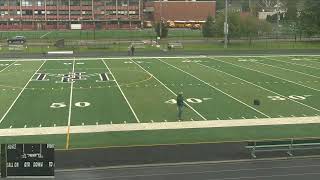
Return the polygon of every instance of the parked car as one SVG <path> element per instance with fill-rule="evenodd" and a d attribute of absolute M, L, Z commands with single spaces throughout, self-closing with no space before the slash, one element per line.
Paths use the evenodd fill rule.
<path fill-rule="evenodd" d="M 15 36 L 15 37 L 8 39 L 7 38 L 7 43 L 10 44 L 22 44 L 26 43 L 26 38 L 23 36 Z"/>

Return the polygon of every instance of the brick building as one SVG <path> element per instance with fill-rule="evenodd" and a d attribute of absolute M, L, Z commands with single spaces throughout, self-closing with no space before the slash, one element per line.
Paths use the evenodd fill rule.
<path fill-rule="evenodd" d="M 162 19 L 162 20 L 167 21 L 169 20 L 174 21 L 205 21 L 208 15 L 215 16 L 216 6 L 216 1 L 198 1 L 192 0 L 194 1 L 157 1 L 146 3 L 146 7 L 148 7 L 154 11 L 151 14 L 151 19 L 156 21 L 160 21 L 160 15 Z"/>
<path fill-rule="evenodd" d="M 160 1 L 144 0 L 0 0 L 0 30 L 40 30 L 63 29 L 69 29 L 72 27 L 77 27 L 83 29 L 101 29 L 136 28 L 141 26 L 145 20 L 156 21 L 160 19 Z M 161 14 L 164 19 L 180 20 L 185 19 L 192 20 L 204 20 L 207 15 L 215 15 L 215 1 L 207 1 L 203 2 L 193 1 L 175 1 L 173 2 L 165 0 L 161 2 Z"/>

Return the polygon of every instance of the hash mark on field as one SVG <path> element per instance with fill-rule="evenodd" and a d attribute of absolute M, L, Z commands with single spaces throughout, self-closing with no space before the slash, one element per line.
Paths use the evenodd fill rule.
<path fill-rule="evenodd" d="M 160 61 L 172 67 L 173 67 L 178 70 L 185 73 L 203 83 L 209 86 L 217 91 L 218 91 L 226 96 L 227 96 L 232 99 L 245 106 L 256 112 L 261 114 L 265 116 L 266 117 L 270 118 L 271 117 L 266 114 L 251 106 L 236 98 L 220 89 L 216 87 L 211 85 L 203 80 L 190 73 L 183 70 L 175 66 L 160 59 L 157 59 Z"/>
<path fill-rule="evenodd" d="M 140 123 L 140 121 L 136 114 L 127 98 L 121 88 L 118 82 L 110 69 L 106 63 L 103 59 L 102 57 L 101 59 L 102 61 L 110 73 L 111 76 L 113 77 L 114 81 L 115 82 L 123 97 L 128 105 L 134 116 L 137 122 Z"/>
<path fill-rule="evenodd" d="M 259 87 L 259 88 L 273 93 L 285 98 L 285 96 L 271 90 L 265 88 L 261 86 L 246 80 L 241 78 L 228 73 L 217 69 L 215 69 L 209 66 L 204 65 L 200 63 L 198 63 L 198 64 L 208 68 L 213 69 L 220 72 L 228 75 L 235 78 L 245 82 L 254 86 Z M 294 102 L 304 106 L 310 108 L 319 112 L 320 112 L 320 110 L 311 106 L 305 104 L 290 98 L 288 99 Z M 230 65 L 246 69 L 249 69 L 235 64 L 223 61 L 216 59 L 212 58 L 210 59 L 216 60 L 223 63 L 230 64 Z M 283 80 L 282 83 L 285 83 Z"/>
<path fill-rule="evenodd" d="M 178 95 L 169 88 L 170 87 L 165 86 L 163 82 L 161 81 L 156 77 L 144 68 L 142 66 L 131 59 L 130 60 L 138 66 L 148 74 L 154 78 L 156 80 L 162 85 L 169 91 L 176 96 Z M 191 109 L 204 120 L 206 120 L 206 118 L 197 111 L 190 105 L 187 103 L 186 102 L 186 106 L 187 106 Z"/>
<path fill-rule="evenodd" d="M 44 64 L 45 64 L 46 60 L 45 60 L 33 74 L 25 85 L 15 99 L 11 105 L 7 110 L 0 120 L 0 125 L 4 119 L 15 104 L 16 102 L 24 91 L 31 81 L 34 75 L 41 69 Z"/>

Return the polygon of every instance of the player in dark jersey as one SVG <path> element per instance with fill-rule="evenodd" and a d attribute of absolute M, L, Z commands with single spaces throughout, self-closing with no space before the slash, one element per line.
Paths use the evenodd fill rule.
<path fill-rule="evenodd" d="M 184 105 L 184 101 L 183 94 L 184 93 L 180 92 L 179 93 L 176 100 L 177 102 L 178 117 L 179 120 L 182 120 L 182 114 Z"/>

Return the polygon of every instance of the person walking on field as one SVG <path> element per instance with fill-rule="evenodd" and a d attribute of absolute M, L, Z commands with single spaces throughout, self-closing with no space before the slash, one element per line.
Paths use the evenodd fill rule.
<path fill-rule="evenodd" d="M 179 93 L 176 100 L 177 104 L 178 116 L 178 120 L 182 120 L 182 114 L 184 105 L 184 101 L 183 92 L 179 92 Z"/>

